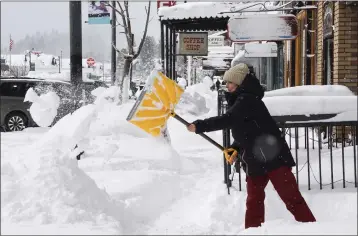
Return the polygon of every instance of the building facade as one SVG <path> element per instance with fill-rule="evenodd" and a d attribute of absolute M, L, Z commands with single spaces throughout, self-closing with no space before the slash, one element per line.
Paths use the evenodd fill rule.
<path fill-rule="evenodd" d="M 318 9 L 310 10 L 302 10 L 298 12 L 294 12 L 298 20 L 298 36 L 295 41 L 285 42 L 284 47 L 285 54 L 284 59 L 285 68 L 284 79 L 285 87 L 316 84 L 319 85 L 338 84 L 348 86 L 356 95 L 358 84 L 358 2 L 332 1 L 314 1 L 304 3 L 308 5 L 316 5 Z"/>

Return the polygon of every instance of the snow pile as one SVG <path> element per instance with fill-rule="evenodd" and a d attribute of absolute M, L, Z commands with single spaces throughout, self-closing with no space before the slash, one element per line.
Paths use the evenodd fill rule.
<path fill-rule="evenodd" d="M 57 114 L 57 110 L 60 104 L 60 99 L 58 95 L 54 92 L 51 91 L 45 94 L 38 96 L 36 92 L 31 87 L 27 92 L 24 99 L 24 102 L 32 102 L 32 104 L 29 110 L 32 118 L 36 123 L 38 126 L 43 127 L 48 127 L 51 125 Z"/>
<path fill-rule="evenodd" d="M 305 85 L 303 86 L 297 86 L 288 88 L 284 88 L 271 91 L 265 92 L 265 98 L 269 97 L 284 96 L 355 96 L 353 92 L 347 87 L 342 85 Z"/>
<path fill-rule="evenodd" d="M 217 109 L 217 91 L 213 91 L 210 89 L 214 83 L 209 76 L 204 77 L 202 82 L 191 86 L 188 86 L 182 95 L 180 101 L 177 106 L 177 110 L 181 113 L 189 113 L 193 115 L 202 115 L 208 113 L 210 110 L 210 114 L 215 114 Z"/>
<path fill-rule="evenodd" d="M 263 100 L 268 108 L 271 115 L 275 116 L 290 115 L 300 115 L 323 114 L 338 114 L 344 112 L 353 111 L 357 111 L 357 97 L 353 96 L 341 96 L 337 97 L 333 96 L 303 96 L 299 97 L 293 96 L 280 96 L 276 97 L 272 97 L 264 98 Z M 314 104 L 314 106 L 307 106 L 307 104 Z"/>
<path fill-rule="evenodd" d="M 84 158 L 89 155 L 98 157 L 98 161 L 102 163 L 104 168 L 117 173 L 116 179 L 123 185 L 116 188 L 128 189 L 137 196 L 133 200 L 126 203 L 126 208 L 130 206 L 138 211 L 137 218 L 150 220 L 152 214 L 159 214 L 161 209 L 171 203 L 173 198 L 180 195 L 181 189 L 177 188 L 179 180 L 179 172 L 195 169 L 191 162 L 183 161 L 177 152 L 162 138 L 155 139 L 140 129 L 125 120 L 134 103 L 128 103 L 117 107 L 119 88 L 114 86 L 107 89 L 99 88 L 91 92 L 98 97 L 94 104 L 84 106 L 59 120 L 43 137 L 30 147 L 26 147 L 22 153 L 8 153 L 6 159 L 2 163 L 2 211 L 7 212 L 2 215 L 2 221 L 15 222 L 29 222 L 39 224 L 49 224 L 88 223 L 95 225 L 107 225 L 108 231 L 113 232 L 121 232 L 120 223 L 131 225 L 134 221 L 124 217 L 122 205 L 117 206 L 109 197 L 107 193 L 99 188 L 96 184 L 82 169 L 86 169 L 86 164 L 79 168 L 76 156 L 81 150 L 85 151 Z M 138 169 L 146 178 L 148 183 L 141 183 L 141 188 L 133 189 Z M 154 201 L 165 194 L 159 203 Z M 139 148 L 133 148 L 133 143 L 137 143 Z M 134 180 L 127 184 L 128 178 Z M 162 183 L 154 187 L 154 183 Z"/>
<path fill-rule="evenodd" d="M 116 205 L 105 191 L 98 188 L 95 182 L 84 172 L 78 166 L 77 160 L 71 156 L 71 148 L 86 135 L 90 121 L 93 117 L 94 105 L 89 105 L 79 109 L 72 114 L 67 115 L 62 119 L 40 139 L 32 145 L 24 148 L 22 152 L 15 154 L 17 160 L 6 159 L 2 161 L 1 171 L 2 175 L 2 221 L 19 222 L 27 222 L 37 224 L 57 224 L 80 223 L 89 223 L 95 225 L 107 225 L 109 231 L 116 232 L 121 232 L 121 227 L 119 221 L 119 215 L 122 211 L 122 207 Z"/>
<path fill-rule="evenodd" d="M 98 96 L 95 102 L 96 110 L 96 119 L 92 119 L 89 129 L 89 136 L 96 140 L 100 136 L 112 139 L 109 143 L 115 145 L 113 151 L 110 156 L 107 156 L 108 160 L 115 161 L 119 160 L 123 161 L 123 165 L 129 161 L 138 160 L 138 167 L 143 166 L 150 169 L 156 168 L 174 171 L 179 171 L 181 168 L 178 155 L 166 141 L 160 138 L 156 139 L 151 136 L 139 128 L 130 123 L 126 120 L 133 103 L 126 103 L 120 106 L 115 105 L 118 97 L 119 88 L 115 86 L 112 86 L 98 95 L 98 89 L 91 94 Z M 129 144 L 134 143 L 140 143 L 141 149 L 132 150 L 132 145 Z M 93 149 L 105 151 L 102 147 L 94 143 L 91 144 L 98 148 Z M 154 152 L 148 152 L 148 150 L 157 150 Z M 130 157 L 127 153 L 131 153 Z"/>
<path fill-rule="evenodd" d="M 265 96 L 263 100 L 269 110 L 271 115 L 275 116 L 292 115 L 307 115 L 307 116 L 315 114 L 339 114 L 338 116 L 326 121 L 352 121 L 357 120 L 357 98 L 346 86 L 338 85 L 308 85 L 304 86 L 300 86 L 275 90 L 273 91 L 265 92 Z M 307 104 L 314 104 L 311 106 L 307 106 Z"/>

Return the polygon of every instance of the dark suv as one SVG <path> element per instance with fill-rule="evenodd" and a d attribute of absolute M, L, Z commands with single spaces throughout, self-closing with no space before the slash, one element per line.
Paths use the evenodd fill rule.
<path fill-rule="evenodd" d="M 40 95 L 53 90 L 60 98 L 60 105 L 58 109 L 58 113 L 54 120 L 53 124 L 73 110 L 73 103 L 77 100 L 83 100 L 87 103 L 93 102 L 94 98 L 90 92 L 97 87 L 109 87 L 103 82 L 99 81 L 83 82 L 81 87 L 85 90 L 84 98 L 82 97 L 78 99 L 73 99 L 72 94 L 72 88 L 70 83 L 65 81 L 58 81 L 20 77 L 21 78 L 10 77 L 4 78 L 2 77 L 0 81 L 0 105 L 1 110 L 0 115 L 0 126 L 4 128 L 7 131 L 19 131 L 27 127 L 35 127 L 37 126 L 30 114 L 29 109 L 32 103 L 24 102 L 25 95 L 28 89 L 32 87 L 37 94 Z"/>

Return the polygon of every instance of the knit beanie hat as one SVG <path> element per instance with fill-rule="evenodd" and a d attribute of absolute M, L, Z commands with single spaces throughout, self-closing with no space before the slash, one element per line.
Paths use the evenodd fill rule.
<path fill-rule="evenodd" d="M 243 63 L 240 63 L 232 67 L 227 71 L 226 71 L 224 75 L 223 80 L 227 82 L 231 82 L 236 84 L 239 86 L 241 85 L 246 76 L 250 72 L 248 67 L 247 65 Z"/>

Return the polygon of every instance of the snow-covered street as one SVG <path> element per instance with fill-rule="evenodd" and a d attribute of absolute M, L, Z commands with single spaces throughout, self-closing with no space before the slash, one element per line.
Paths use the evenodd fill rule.
<path fill-rule="evenodd" d="M 133 101 L 120 106 L 99 99 L 96 104 L 84 106 L 74 113 L 65 117 L 52 128 L 29 128 L 21 132 L 1 133 L 1 234 L 8 234 L 237 234 L 357 234 L 357 189 L 349 182 L 344 190 L 340 181 L 336 185 L 336 189 L 332 190 L 327 185 L 320 191 L 317 182 L 312 182 L 312 191 L 303 184 L 300 189 L 317 219 L 316 223 L 297 223 L 279 198 L 270 183 L 266 190 L 266 222 L 263 227 L 244 230 L 244 223 L 246 194 L 244 176 L 242 183 L 243 191 L 238 191 L 238 175 L 235 175 L 231 195 L 227 195 L 227 189 L 224 183 L 222 154 L 218 149 L 196 134 L 189 133 L 183 125 L 174 119 L 169 120 L 168 125 L 171 141 L 171 146 L 161 139 L 155 139 L 125 120 L 133 105 Z M 184 102 L 178 105 L 177 112 L 189 121 L 202 117 L 210 116 L 216 113 L 216 92 L 200 88 L 203 84 L 198 84 L 182 97 L 187 98 L 196 93 L 205 98 L 207 110 L 195 110 L 201 114 L 192 114 L 195 109 Z M 354 182 L 349 166 L 353 163 L 353 146 L 346 147 L 347 181 Z M 80 161 L 76 161 L 75 143 L 86 152 Z M 222 144 L 222 132 L 215 132 L 208 135 L 218 142 Z M 334 150 L 336 166 L 339 166 L 341 149 Z M 329 183 L 329 170 L 323 170 L 323 182 Z M 299 183 L 307 183 L 306 174 L 301 174 Z M 312 168 L 317 164 L 317 158 L 311 157 Z M 322 160 L 328 157 L 328 152 L 323 149 Z"/>

